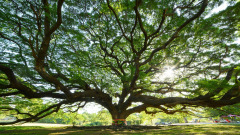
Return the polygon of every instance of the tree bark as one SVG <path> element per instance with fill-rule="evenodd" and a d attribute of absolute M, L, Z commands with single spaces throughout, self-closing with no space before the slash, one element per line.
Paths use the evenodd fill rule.
<path fill-rule="evenodd" d="M 184 117 L 185 124 L 186 123 L 188 123 L 188 121 L 186 117 Z"/>
<path fill-rule="evenodd" d="M 127 125 L 126 118 L 130 115 L 126 115 L 125 111 L 124 111 L 120 113 L 120 111 L 116 112 L 118 111 L 110 111 L 110 113 L 112 116 L 112 125 L 115 126 L 126 126 Z"/>

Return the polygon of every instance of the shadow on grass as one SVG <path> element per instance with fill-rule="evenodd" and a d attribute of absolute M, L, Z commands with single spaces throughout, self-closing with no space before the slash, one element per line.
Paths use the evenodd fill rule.
<path fill-rule="evenodd" d="M 110 129 L 93 129 L 95 128 L 83 130 L 85 129 L 79 129 L 63 127 L 54 128 L 38 127 L 30 127 L 10 126 L 4 126 L 0 127 L 0 134 L 3 135 L 34 135 L 65 135 L 63 134 L 72 135 L 112 135 L 110 134 L 119 135 L 125 134 L 136 135 L 156 135 L 160 134 L 166 135 L 164 134 L 179 135 L 220 135 L 218 134 L 226 135 L 224 134 L 233 135 L 240 135 L 240 125 L 220 125 L 212 124 L 214 125 L 209 124 L 211 125 L 200 125 L 180 126 L 166 126 L 162 127 L 159 129 L 151 129 L 137 130 L 139 131 L 133 130 L 129 130 L 127 129 L 119 131 L 114 131 Z"/>

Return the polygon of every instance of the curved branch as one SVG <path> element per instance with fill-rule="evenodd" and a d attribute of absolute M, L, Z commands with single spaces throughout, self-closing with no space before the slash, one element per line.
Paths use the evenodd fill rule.
<path fill-rule="evenodd" d="M 19 114 L 24 114 L 29 116 L 28 118 L 24 118 L 20 119 L 17 118 L 15 121 L 9 122 L 0 122 L 0 125 L 6 125 L 18 123 L 23 122 L 31 122 L 36 121 L 51 114 L 55 112 L 59 112 L 57 111 L 59 110 L 61 105 L 67 102 L 65 101 L 63 101 L 59 103 L 51 106 L 46 109 L 45 109 L 34 115 L 33 115 L 29 113 L 23 113 L 18 110 L 19 109 L 11 108 L 3 108 L 1 109 L 14 110 Z"/>
<path fill-rule="evenodd" d="M 15 108 L 5 107 L 0 107 L 0 110 L 5 111 L 13 110 L 17 112 L 17 114 L 22 114 L 27 115 L 31 117 L 33 117 L 33 115 L 29 113 L 27 113 L 19 112 L 21 111 Z"/>
<path fill-rule="evenodd" d="M 160 23 L 156 31 L 150 35 L 149 34 L 149 38 L 150 38 L 157 34 L 157 32 L 158 34 L 161 29 L 166 18 L 165 12 L 166 14 L 166 10 L 167 9 L 163 10 L 162 18 Z"/>
<path fill-rule="evenodd" d="M 231 79 L 234 69 L 234 67 L 232 67 L 227 73 L 226 77 L 225 77 L 224 81 L 222 81 L 221 85 L 214 90 L 213 92 L 209 92 L 203 96 L 200 96 L 196 99 L 210 99 L 210 97 L 212 97 L 217 94 L 221 92 L 224 88 L 220 86 L 226 84 L 226 82 L 227 84 L 230 79 Z"/>
<path fill-rule="evenodd" d="M 56 93 L 52 93 L 55 91 L 44 92 L 38 93 L 35 92 L 30 88 L 26 86 L 17 80 L 15 75 L 11 69 L 5 66 L 1 65 L 0 66 L 0 71 L 4 72 L 8 78 L 8 79 L 10 83 L 9 88 L 17 89 L 19 92 L 20 93 L 27 97 L 28 98 L 37 98 L 46 97 L 61 98 L 65 98 L 65 95 Z M 8 95 L 11 93 L 5 93 Z M 15 94 L 17 93 L 13 93 L 11 94 Z"/>
<path fill-rule="evenodd" d="M 151 61 L 153 57 L 155 54 L 156 53 L 161 50 L 166 48 L 177 36 L 178 34 L 183 28 L 194 20 L 198 18 L 204 11 L 207 6 L 208 2 L 208 0 L 203 0 L 201 8 L 197 13 L 198 14 L 196 14 L 187 20 L 180 26 L 176 29 L 174 33 L 164 45 L 153 50 L 148 59 L 146 59 L 143 63 L 142 61 L 141 65 L 144 65 Z"/>
<path fill-rule="evenodd" d="M 126 35 L 123 29 L 119 19 L 117 15 L 117 14 L 113 8 L 110 4 L 109 0 L 107 0 L 107 4 L 109 8 L 113 13 L 117 21 L 118 25 L 119 26 L 121 31 L 123 35 L 127 40 L 131 42 L 131 41 Z"/>
<path fill-rule="evenodd" d="M 50 35 L 59 28 L 62 22 L 62 16 L 61 11 L 62 13 L 61 9 L 62 11 L 62 6 L 65 0 L 58 0 L 57 9 L 57 14 L 58 18 L 57 16 L 57 21 L 50 29 L 48 35 Z"/>
<path fill-rule="evenodd" d="M 20 92 L 13 92 L 9 93 L 4 93 L 0 94 L 0 97 L 4 97 L 9 96 L 20 94 Z M 0 88 L 1 88 L 1 87 L 0 86 Z"/>
<path fill-rule="evenodd" d="M 43 40 L 42 44 L 38 53 L 37 64 L 38 65 L 43 65 L 44 61 L 45 58 L 48 50 L 51 37 L 50 37 L 53 33 L 54 32 L 59 28 L 62 22 L 61 12 L 62 12 L 61 10 L 64 0 L 60 0 L 58 1 L 57 10 L 57 17 L 58 15 L 57 21 L 50 29 L 50 19 L 49 2 L 48 4 L 47 0 L 43 0 L 45 14 L 44 25 L 45 29 L 44 30 L 45 36 Z"/>
<path fill-rule="evenodd" d="M 136 14 L 136 16 L 138 20 L 141 30 L 143 33 L 145 37 L 145 42 L 148 38 L 148 36 L 146 30 L 144 28 L 142 21 L 141 16 L 137 8 L 140 6 L 141 2 L 141 0 L 136 0 L 136 7 L 135 5 L 134 10 Z"/>

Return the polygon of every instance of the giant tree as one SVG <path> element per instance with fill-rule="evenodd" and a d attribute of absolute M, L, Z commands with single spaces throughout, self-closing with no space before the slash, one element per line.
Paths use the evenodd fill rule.
<path fill-rule="evenodd" d="M 65 111 L 76 111 L 87 103 L 94 102 L 101 105 L 109 111 L 113 119 L 126 119 L 130 114 L 143 111 L 150 113 L 164 112 L 170 114 L 188 111 L 188 107 L 217 107 L 235 104 L 240 102 L 239 86 L 240 58 L 240 47 L 238 43 L 234 42 L 239 34 L 240 3 L 235 1 L 228 1 L 228 7 L 224 10 L 214 14 L 210 11 L 215 7 L 221 5 L 223 1 L 219 0 L 210 1 L 206 0 L 189 0 L 185 1 L 177 0 L 102 0 L 98 1 L 94 0 L 60 0 L 56 1 L 50 0 L 33 1 L 25 0 L 0 0 L 0 41 L 1 45 L 0 62 L 0 99 L 1 103 L 0 111 L 16 117 L 15 121 L 0 124 L 8 124 L 31 121 L 35 121 L 61 109 Z"/>

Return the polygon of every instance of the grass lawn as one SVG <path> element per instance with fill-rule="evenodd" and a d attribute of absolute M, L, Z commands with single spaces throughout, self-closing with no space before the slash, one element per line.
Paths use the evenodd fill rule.
<path fill-rule="evenodd" d="M 160 134 L 183 135 L 220 135 L 218 134 L 227 135 L 225 134 L 234 135 L 240 135 L 240 125 L 222 124 L 209 124 L 207 125 L 199 125 L 179 126 L 167 126 L 163 127 L 160 129 L 153 129 L 134 131 L 125 130 L 123 131 L 101 130 L 89 130 L 91 129 L 86 130 L 82 130 L 73 128 L 65 127 L 50 127 L 30 126 L 26 127 L 18 126 L 0 126 L 0 134 L 3 135 L 66 135 L 64 134 L 73 135 L 109 135 L 113 134 L 118 135 L 126 134 L 135 135 L 155 135 Z"/>

